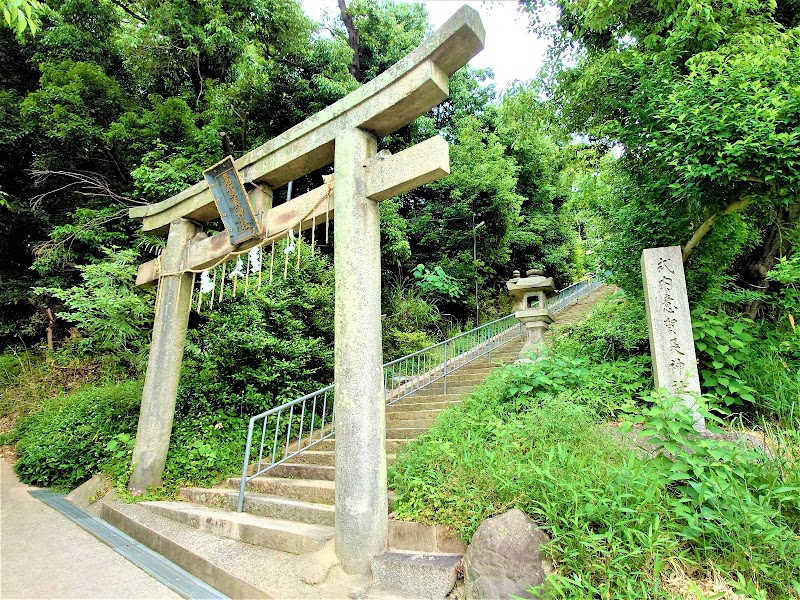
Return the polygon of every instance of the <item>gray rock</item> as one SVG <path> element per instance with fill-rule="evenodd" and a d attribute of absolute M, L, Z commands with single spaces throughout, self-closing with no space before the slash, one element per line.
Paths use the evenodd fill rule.
<path fill-rule="evenodd" d="M 533 521 L 518 509 L 512 509 L 504 514 L 488 519 L 479 526 L 464 557 L 464 573 L 465 595 L 467 600 L 507 599 L 513 596 L 532 598 L 526 591 L 529 587 L 542 585 L 550 569 L 540 550 L 540 546 L 550 541 L 548 536 L 538 529 Z"/>

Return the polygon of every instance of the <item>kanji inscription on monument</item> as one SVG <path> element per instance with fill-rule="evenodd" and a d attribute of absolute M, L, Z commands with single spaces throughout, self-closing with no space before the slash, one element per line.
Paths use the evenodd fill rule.
<path fill-rule="evenodd" d="M 696 430 L 705 429 L 703 420 L 697 411 L 696 396 L 701 393 L 699 381 L 685 278 L 680 246 L 668 247 L 644 249 L 641 261 L 653 368 L 656 388 L 666 388 L 672 394 L 682 396 L 694 414 Z"/>

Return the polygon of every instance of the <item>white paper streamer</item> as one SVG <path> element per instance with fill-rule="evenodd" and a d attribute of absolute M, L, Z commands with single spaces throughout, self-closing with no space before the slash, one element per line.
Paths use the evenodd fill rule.
<path fill-rule="evenodd" d="M 214 285 L 210 277 L 208 270 L 204 270 L 201 274 L 200 287 L 200 293 L 203 294 L 213 291 Z"/>
<path fill-rule="evenodd" d="M 293 230 L 290 228 L 288 232 L 289 236 L 289 245 L 284 249 L 284 253 L 288 255 L 289 254 L 294 251 L 295 247 L 295 236 Z"/>
<path fill-rule="evenodd" d="M 260 272 L 262 267 L 261 263 L 260 254 L 260 248 L 257 246 L 251 249 L 248 254 L 250 269 L 251 272 Z"/>
<path fill-rule="evenodd" d="M 228 276 L 229 279 L 235 279 L 240 278 L 244 276 L 244 264 L 242 260 L 241 255 L 237 260 L 235 268 Z"/>

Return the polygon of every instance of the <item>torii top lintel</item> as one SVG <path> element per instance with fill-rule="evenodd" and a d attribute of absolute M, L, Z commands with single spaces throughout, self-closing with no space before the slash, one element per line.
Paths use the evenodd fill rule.
<path fill-rule="evenodd" d="M 484 48 L 485 31 L 477 11 L 463 5 L 446 23 L 417 48 L 386 71 L 340 100 L 273 139 L 236 160 L 235 164 L 245 183 L 264 183 L 273 188 L 282 185 L 333 162 L 335 135 L 346 128 L 358 127 L 369 131 L 380 137 L 392 133 L 423 114 L 444 100 L 449 95 L 448 78 Z M 203 222 L 217 218 L 218 214 L 208 183 L 202 181 L 174 196 L 158 203 L 130 209 L 130 217 L 142 221 L 144 230 L 164 234 L 172 220 L 183 217 Z"/>

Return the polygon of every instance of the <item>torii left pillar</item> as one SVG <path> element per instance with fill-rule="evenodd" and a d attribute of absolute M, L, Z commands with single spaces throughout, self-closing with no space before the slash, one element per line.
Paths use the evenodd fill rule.
<path fill-rule="evenodd" d="M 165 274 L 159 278 L 158 298 L 150 351 L 143 393 L 141 410 L 133 456 L 133 473 L 128 485 L 135 490 L 144 491 L 150 486 L 160 486 L 170 438 L 185 339 L 187 332 L 192 290 L 192 274 L 185 272 L 183 263 L 187 246 L 200 228 L 192 222 L 183 218 L 171 221 L 166 247 L 161 256 L 161 272 Z"/>

